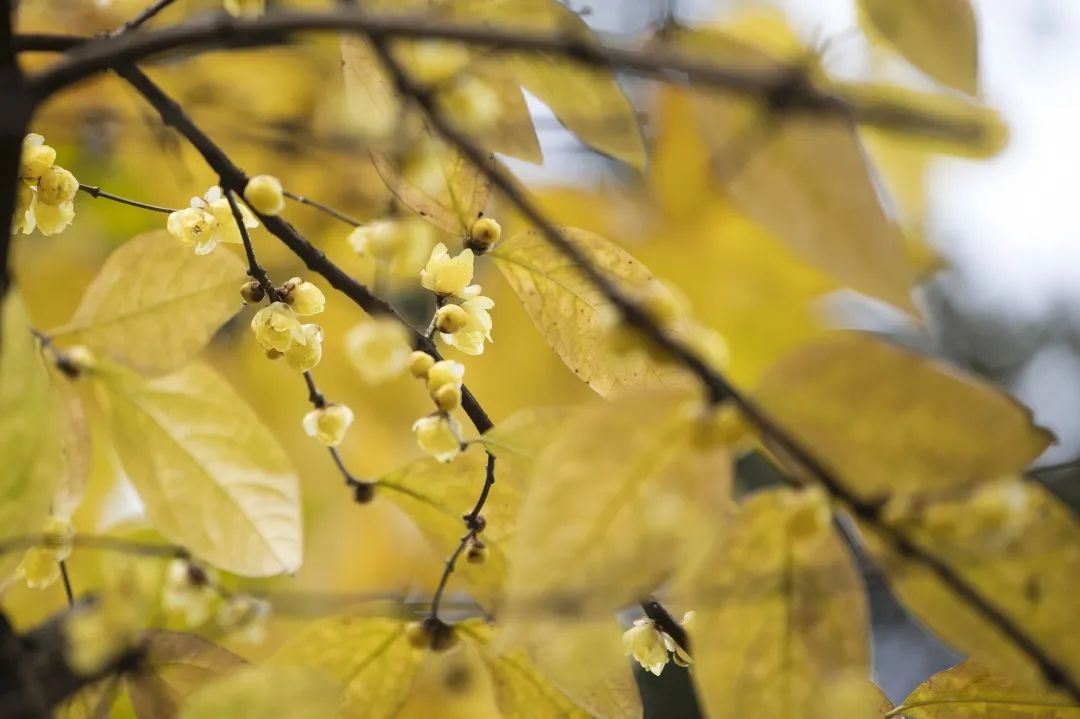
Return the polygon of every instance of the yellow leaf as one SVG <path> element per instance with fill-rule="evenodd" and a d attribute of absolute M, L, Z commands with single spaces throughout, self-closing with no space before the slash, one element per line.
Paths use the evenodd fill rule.
<path fill-rule="evenodd" d="M 955 667 L 938 673 L 916 688 L 889 716 L 902 716 L 908 719 L 1075 719 L 1080 716 L 1080 708 L 1075 701 L 1058 692 L 1032 691 L 1016 684 L 1008 678 L 995 675 L 974 661 L 967 661 Z"/>
<path fill-rule="evenodd" d="M 56 491 L 51 504 L 52 514 L 70 518 L 80 504 L 91 473 L 92 463 L 92 446 L 87 416 L 80 397 L 71 379 L 56 371 L 50 374 L 51 385 L 59 415 L 63 468 L 58 477 Z"/>
<path fill-rule="evenodd" d="M 0 462 L 4 468 L 0 478 L 0 536 L 11 537 L 42 532 L 62 466 L 59 424 L 47 372 L 36 341 L 29 330 L 29 320 L 17 289 L 11 287 L 4 298 L 0 318 L 0 446 Z M 10 552 L 0 557 L 0 579 L 5 578 L 21 556 L 17 553 Z"/>
<path fill-rule="evenodd" d="M 370 43 L 366 38 L 356 35 L 340 35 L 340 42 L 348 112 L 351 120 L 365 141 L 375 147 L 385 143 L 401 119 L 402 107 L 394 84 L 386 74 Z"/>
<path fill-rule="evenodd" d="M 285 668 L 269 666 L 260 666 L 241 670 L 227 678 L 207 686 L 193 693 L 181 714 L 181 719 L 260 719 L 264 717 L 279 716 L 295 719 L 324 719 L 332 715 L 339 696 L 339 687 L 324 675 L 307 668 Z"/>
<path fill-rule="evenodd" d="M 490 675 L 497 704 L 504 719 L 546 719 L 550 717 L 585 718 L 593 715 L 584 711 L 570 698 L 551 683 L 522 651 L 497 651 L 490 646 L 490 631 L 480 620 L 470 620 L 457 624 L 456 630 L 477 647 L 484 664 Z"/>
<path fill-rule="evenodd" d="M 859 0 L 861 25 L 872 35 L 879 36 L 902 54 L 908 61 L 941 83 L 972 95 L 978 92 L 978 37 L 975 14 L 969 0 L 907 0 L 901 3 L 890 0 Z"/>
<path fill-rule="evenodd" d="M 490 184 L 477 168 L 458 152 L 441 141 L 425 133 L 418 138 L 417 145 L 409 150 L 401 163 L 395 163 L 383 153 L 371 153 L 377 171 L 390 190 L 401 203 L 440 229 L 458 236 L 466 235 L 474 222 L 482 213 L 490 194 Z"/>
<path fill-rule="evenodd" d="M 470 68 L 470 73 L 482 81 L 498 94 L 499 104 L 498 114 L 490 127 L 485 127 L 482 135 L 472 137 L 486 149 L 537 164 L 543 163 L 543 156 L 530 111 L 526 103 L 520 84 L 512 74 L 508 73 L 502 57 L 496 55 L 490 59 L 482 59 Z"/>
<path fill-rule="evenodd" d="M 201 257 L 163 231 L 138 235 L 112 253 L 86 291 L 71 321 L 51 334 L 55 337 L 86 345 L 98 352 L 146 373 L 166 373 L 179 368 L 201 351 L 221 325 L 241 308 L 238 291 L 245 278 L 245 270 L 241 261 L 224 249 Z"/>
<path fill-rule="evenodd" d="M 220 676 L 237 670 L 248 664 L 242 658 L 204 638 L 194 634 L 156 630 L 147 633 L 144 638 L 147 655 L 143 670 L 128 677 L 127 681 L 133 707 L 138 719 L 153 719 L 174 717 L 187 696 L 203 685 L 212 682 Z"/>
<path fill-rule="evenodd" d="M 824 713 L 818 705 L 827 686 L 847 683 L 853 675 L 864 680 L 869 670 L 868 614 L 862 581 L 841 538 L 832 528 L 830 508 L 822 492 L 781 489 L 759 493 L 742 505 L 732 525 L 724 528 L 691 584 L 688 606 L 696 611 L 692 633 L 693 675 L 706 711 L 712 719 L 755 717 L 762 719 L 796 719 L 802 717 L 852 716 Z"/>
<path fill-rule="evenodd" d="M 839 333 L 807 345 L 778 362 L 757 387 L 756 398 L 775 419 L 836 472 L 845 484 L 861 497 L 873 501 L 896 495 L 938 491 L 982 482 L 1022 470 L 1052 442 L 1052 434 L 1034 425 L 1030 411 L 1000 390 L 941 363 L 879 341 L 868 334 Z"/>
<path fill-rule="evenodd" d="M 321 719 L 331 716 L 360 719 L 392 719 L 409 697 L 424 652 L 411 646 L 405 634 L 405 621 L 391 618 L 363 616 L 346 616 L 327 619 L 314 623 L 287 642 L 270 660 L 272 665 L 306 667 L 316 669 L 339 681 L 345 688 L 339 709 L 323 714 Z"/>
<path fill-rule="evenodd" d="M 414 462 L 379 479 L 377 496 L 385 497 L 409 515 L 438 553 L 445 556 L 451 553 L 466 530 L 461 517 L 472 510 L 485 481 L 487 458 L 476 446 L 446 464 L 430 458 Z M 491 607 L 502 589 L 507 571 L 506 542 L 513 532 L 520 503 L 520 481 L 511 478 L 508 466 L 496 462 L 496 480 L 482 513 L 488 522 L 482 538 L 488 549 L 488 555 L 483 564 L 459 563 L 454 575 L 465 582 L 476 599 L 485 607 Z"/>
<path fill-rule="evenodd" d="M 480 441 L 487 450 L 497 457 L 498 462 L 496 473 L 499 481 L 507 480 L 520 490 L 531 474 L 535 460 L 572 411 L 568 408 L 558 407 L 521 409 L 481 436 Z"/>
<path fill-rule="evenodd" d="M 925 553 L 940 561 L 1031 643 L 1036 646 L 1076 685 L 1080 680 L 1080 643 L 1075 641 L 1075 629 L 1080 623 L 1080 604 L 1076 601 L 1080 563 L 1080 526 L 1071 510 L 1036 482 L 1014 479 L 985 485 L 936 501 L 893 501 L 886 505 L 882 517 Z M 898 550 L 870 526 L 862 525 L 870 551 L 903 603 L 940 637 L 996 673 L 1030 689 L 1047 688 L 1045 673 L 1020 646 L 965 597 L 954 591 L 918 558 Z M 987 437 L 987 449 L 995 441 Z"/>
<path fill-rule="evenodd" d="M 197 363 L 171 375 L 147 379 L 118 366 L 104 365 L 92 374 L 123 468 L 141 497 L 151 522 L 168 540 L 183 545 L 199 557 L 223 569 L 246 576 L 264 576 L 296 571 L 303 557 L 298 479 L 286 455 L 272 434 L 232 387 L 207 367 Z"/>
<path fill-rule="evenodd" d="M 659 367 L 643 354 L 624 357 L 612 350 L 607 337 L 608 319 L 613 309 L 609 301 L 574 265 L 548 243 L 538 230 L 528 230 L 514 236 L 490 253 L 496 264 L 520 299 L 543 338 L 569 368 L 601 396 L 611 397 L 636 386 L 655 386 L 664 384 L 664 374 L 669 382 L 677 372 Z M 591 263 L 606 273 L 611 280 L 627 288 L 641 287 L 654 278 L 649 270 L 620 247 L 595 234 L 575 228 L 561 228 L 563 235 L 587 256 Z"/>

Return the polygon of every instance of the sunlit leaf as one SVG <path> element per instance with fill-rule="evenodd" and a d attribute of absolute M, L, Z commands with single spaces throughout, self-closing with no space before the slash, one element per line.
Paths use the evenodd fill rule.
<path fill-rule="evenodd" d="M 907 0 L 903 2 L 888 0 L 860 0 L 859 5 L 862 24 L 873 35 L 879 36 L 898 50 L 911 63 L 940 82 L 972 95 L 978 91 L 978 37 L 975 14 L 969 0 Z"/>
<path fill-rule="evenodd" d="M 536 458 L 559 429 L 572 410 L 564 407 L 525 408 L 515 413 L 481 436 L 480 441 L 488 451 L 495 455 L 499 463 L 497 473 L 500 481 L 507 480 L 519 486 L 530 478 Z"/>
<path fill-rule="evenodd" d="M 462 516 L 472 511 L 485 481 L 487 460 L 485 453 L 475 446 L 451 462 L 443 463 L 430 458 L 414 462 L 379 479 L 378 495 L 387 498 L 408 514 L 438 553 L 448 556 L 458 544 L 465 529 Z M 506 543 L 513 533 L 520 504 L 520 480 L 511 479 L 508 466 L 496 464 L 497 483 L 492 489 L 482 513 L 488 522 L 482 538 L 489 551 L 485 563 L 478 565 L 462 562 L 455 573 L 469 588 L 478 601 L 489 608 L 502 589 L 507 570 Z"/>
<path fill-rule="evenodd" d="M 1017 685 L 1033 689 L 1046 688 L 1047 676 L 1014 637 L 1007 636 L 1000 627 L 1002 621 L 1044 653 L 1047 660 L 1074 683 L 1080 681 L 1080 645 L 1074 639 L 1074 629 L 1080 621 L 1080 603 L 1076 603 L 1080 562 L 1080 527 L 1074 514 L 1038 483 L 1014 478 L 989 484 L 936 501 L 906 502 L 900 499 L 887 503 L 882 517 L 925 553 L 937 559 L 953 575 L 982 598 L 996 617 L 996 622 L 973 605 L 969 597 L 959 593 L 917 557 L 899 550 L 870 526 L 862 528 L 876 563 L 883 569 L 893 590 L 916 616 L 946 642 Z"/>
<path fill-rule="evenodd" d="M 138 719 L 168 719 L 177 716 L 185 698 L 200 687 L 239 669 L 247 664 L 242 658 L 204 638 L 194 634 L 164 631 L 152 631 L 145 637 L 146 659 L 140 671 L 131 675 L 127 681 L 133 707 Z"/>
<path fill-rule="evenodd" d="M 279 716 L 295 719 L 324 719 L 332 715 L 339 698 L 339 687 L 324 675 L 307 668 L 261 666 L 241 670 L 192 694 L 181 714 L 182 719 L 234 719 Z"/>
<path fill-rule="evenodd" d="M 62 466 L 60 428 L 48 375 L 36 342 L 29 329 L 29 320 L 17 289 L 11 288 L 4 299 L 0 319 L 0 448 L 0 462 L 4 468 L 0 482 L 0 536 L 19 536 L 42 531 Z M 19 554 L 10 552 L 0 557 L 0 579 L 4 578 L 19 559 Z"/>
<path fill-rule="evenodd" d="M 411 646 L 405 634 L 405 621 L 381 617 L 347 616 L 322 620 L 307 627 L 282 647 L 271 659 L 272 664 L 283 666 L 311 667 L 325 673 L 345 686 L 338 710 L 325 713 L 322 717 L 333 716 L 360 719 L 390 719 L 396 715 L 409 696 L 423 652 Z"/>
<path fill-rule="evenodd" d="M 670 381 L 674 373 L 668 368 L 659 367 L 643 354 L 621 357 L 611 348 L 607 335 L 608 321 L 613 308 L 601 292 L 571 262 L 549 244 L 538 230 L 528 230 L 512 237 L 490 253 L 519 298 L 544 339 L 569 368 L 601 396 L 610 397 L 636 386 L 663 385 L 665 374 Z M 595 234 L 575 228 L 561 228 L 561 232 L 613 281 L 628 288 L 643 286 L 653 278 L 648 269 L 620 247 Z"/>
<path fill-rule="evenodd" d="M 92 449 L 88 419 L 80 397 L 71 379 L 57 371 L 50 374 L 52 387 L 60 422 L 60 438 L 63 461 L 63 468 L 58 477 L 56 491 L 51 504 L 51 513 L 69 518 L 81 502 L 91 472 L 92 462 Z"/>
<path fill-rule="evenodd" d="M 244 264 L 224 247 L 208 255 L 200 256 L 162 231 L 136 236 L 112 253 L 88 288 L 70 323 L 52 332 L 53 336 L 82 344 L 143 372 L 164 373 L 177 369 L 200 352 L 220 326 L 240 309 L 238 290 L 245 278 Z"/>
<path fill-rule="evenodd" d="M 933 676 L 914 690 L 890 716 L 902 716 L 908 719 L 1075 719 L 1080 716 L 1080 708 L 1075 701 L 1059 692 L 1033 691 L 1017 685 L 1005 677 L 994 675 L 976 662 L 968 661 Z"/>
<path fill-rule="evenodd" d="M 698 570 L 689 605 L 696 611 L 692 634 L 695 682 L 708 715 L 714 719 L 752 716 L 770 719 L 851 715 L 821 713 L 818 705 L 827 686 L 857 675 L 864 683 L 869 664 L 868 612 L 862 581 L 843 542 L 832 527 L 830 510 L 824 495 L 815 490 L 799 492 L 785 489 L 766 491 L 746 501 L 729 527 L 720 529 L 716 543 Z"/>
<path fill-rule="evenodd" d="M 896 495 L 937 491 L 981 482 L 1022 470 L 1052 443 L 1052 434 L 1034 425 L 1030 411 L 997 388 L 931 359 L 922 357 L 860 333 L 838 333 L 794 351 L 767 374 L 756 391 L 757 399 L 773 417 L 837 472 L 848 487 L 870 500 Z"/>
<path fill-rule="evenodd" d="M 93 375 L 124 470 L 139 493 L 151 523 L 165 538 L 189 548 L 194 554 L 222 568 L 243 575 L 260 576 L 295 571 L 301 563 L 302 544 L 298 481 L 287 456 L 264 424 L 227 383 L 207 367 L 196 363 L 174 374 L 148 380 L 117 366 L 104 366 Z"/>

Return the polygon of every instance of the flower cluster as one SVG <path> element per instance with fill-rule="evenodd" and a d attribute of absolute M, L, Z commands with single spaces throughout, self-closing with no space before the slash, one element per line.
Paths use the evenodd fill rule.
<path fill-rule="evenodd" d="M 652 619 L 642 618 L 635 621 L 632 627 L 625 632 L 622 639 L 625 653 L 635 659 L 641 666 L 659 677 L 669 660 L 684 668 L 692 663 L 690 655 L 666 633 L 662 631 Z M 681 623 L 684 629 L 689 630 L 693 624 L 694 612 L 687 612 Z"/>
<path fill-rule="evenodd" d="M 23 141 L 16 195 L 16 206 L 12 231 L 30 235 L 36 227 L 45 236 L 61 233 L 74 219 L 74 198 L 79 189 L 79 182 L 71 172 L 55 164 L 56 150 L 45 143 L 41 134 L 27 134 Z"/>
<path fill-rule="evenodd" d="M 474 255 L 472 249 L 466 249 L 455 257 L 451 257 L 445 245 L 441 243 L 434 248 L 426 265 L 420 274 L 422 286 L 435 294 L 440 305 L 434 317 L 434 328 L 445 343 L 467 354 L 478 355 L 483 353 L 485 340 L 490 342 L 492 323 L 489 312 L 495 305 L 490 298 L 481 295 L 481 286 L 471 283 L 473 278 Z"/>
<path fill-rule="evenodd" d="M 460 451 L 463 443 L 460 426 L 450 413 L 461 405 L 463 379 L 465 368 L 460 363 L 447 360 L 435 361 L 428 353 L 417 351 L 412 353 L 409 363 L 410 370 L 416 378 L 425 380 L 428 392 L 436 406 L 437 411 L 416 421 L 413 426 L 418 444 L 423 451 L 441 462 L 448 462 L 454 459 Z"/>
<path fill-rule="evenodd" d="M 283 357 L 292 368 L 300 372 L 305 372 L 318 365 L 322 355 L 323 330 L 317 324 L 302 324 L 299 318 L 321 313 L 325 305 L 325 296 L 315 285 L 295 277 L 276 290 L 277 300 L 257 312 L 252 319 L 251 326 L 256 338 L 272 360 Z"/>
<path fill-rule="evenodd" d="M 71 552 L 74 529 L 69 520 L 63 517 L 51 516 L 44 527 L 45 540 L 42 545 L 28 548 L 16 570 L 16 576 L 24 581 L 32 589 L 44 589 L 56 582 L 61 577 L 59 563 L 67 558 Z"/>
<path fill-rule="evenodd" d="M 238 244 L 242 243 L 242 236 L 235 220 L 229 200 L 224 195 L 220 187 L 214 186 L 207 191 L 202 198 L 193 197 L 188 208 L 170 213 L 167 220 L 167 230 L 175 238 L 186 244 L 193 244 L 195 253 L 201 255 L 211 253 L 220 242 Z M 244 226 L 249 229 L 259 228 L 259 222 L 245 205 L 238 203 Z"/>

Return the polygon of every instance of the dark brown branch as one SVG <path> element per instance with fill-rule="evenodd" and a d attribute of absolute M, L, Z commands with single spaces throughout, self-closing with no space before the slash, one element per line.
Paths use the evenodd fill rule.
<path fill-rule="evenodd" d="M 911 540 L 905 533 L 882 518 L 879 505 L 865 501 L 843 483 L 838 474 L 824 464 L 752 400 L 684 344 L 668 336 L 656 322 L 605 275 L 547 219 L 540 209 L 499 165 L 487 161 L 487 154 L 468 136 L 451 123 L 440 111 L 425 88 L 418 84 L 387 52 L 384 43 L 372 36 L 372 41 L 402 95 L 412 100 L 423 112 L 431 129 L 457 150 L 478 169 L 545 238 L 558 251 L 572 261 L 618 310 L 623 320 L 654 342 L 697 377 L 713 402 L 731 401 L 796 476 L 810 476 L 902 555 L 920 563 L 928 569 L 965 604 L 980 614 L 1038 666 L 1048 683 L 1063 688 L 1080 702 L 1080 684 L 1014 621 L 969 584 L 949 565 Z"/>
<path fill-rule="evenodd" d="M 11 227 L 16 205 L 16 192 L 22 148 L 22 142 L 35 106 L 31 95 L 27 92 L 23 75 L 17 61 L 14 43 L 13 28 L 15 7 L 11 0 L 0 0 L 0 109 L 0 204 L 0 303 L 4 299 L 11 281 L 9 262 L 12 237 Z M 4 340 L 0 336 L 0 346 Z"/>
<path fill-rule="evenodd" d="M 372 16 L 354 8 L 340 8 L 333 12 L 279 12 L 256 18 L 233 18 L 225 14 L 201 18 L 163 29 L 132 33 L 109 39 L 91 39 L 75 47 L 58 64 L 32 78 L 32 91 L 43 97 L 90 76 L 180 48 L 252 47 L 285 43 L 302 31 L 354 31 L 376 38 L 439 39 L 483 47 L 502 52 L 538 52 L 595 67 L 616 68 L 629 73 L 665 80 L 674 74 L 697 84 L 768 100 L 782 97 L 785 110 L 842 113 L 861 123 L 935 137 L 978 142 L 983 138 L 984 127 L 978 123 L 933 116 L 898 103 L 882 100 L 856 102 L 813 86 L 798 67 L 780 67 L 766 71 L 750 71 L 743 67 L 727 67 L 682 54 L 654 48 L 645 49 L 602 44 L 580 34 L 542 33 L 519 29 L 443 22 L 416 16 Z M 49 40 L 49 36 L 30 36 L 19 44 L 42 50 Z M 65 46 L 65 38 L 51 38 L 56 47 Z"/>

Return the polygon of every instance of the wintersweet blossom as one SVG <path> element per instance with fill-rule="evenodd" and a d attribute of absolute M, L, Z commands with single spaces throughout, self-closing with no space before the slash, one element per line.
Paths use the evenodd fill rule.
<path fill-rule="evenodd" d="M 460 390 L 462 386 L 465 368 L 461 363 L 450 360 L 440 360 L 432 365 L 427 374 L 427 386 L 429 393 L 432 397 L 444 386 L 454 386 Z"/>
<path fill-rule="evenodd" d="M 321 313 L 325 308 L 325 295 L 317 286 L 298 277 L 294 277 L 283 284 L 281 290 L 282 298 L 293 310 L 297 316 L 309 316 Z"/>
<path fill-rule="evenodd" d="M 75 215 L 74 200 L 79 188 L 78 180 L 67 170 L 55 164 L 56 151 L 45 143 L 41 135 L 31 133 L 24 138 L 19 170 L 19 179 L 16 189 L 16 203 L 12 231 L 30 235 L 36 228 L 45 236 L 57 234 L 70 225 Z"/>
<path fill-rule="evenodd" d="M 284 358 L 287 364 L 298 372 L 306 372 L 315 367 L 321 361 L 322 355 L 323 331 L 319 325 L 311 324 L 303 324 L 301 328 L 303 342 L 294 344 L 284 352 Z"/>
<path fill-rule="evenodd" d="M 468 248 L 455 257 L 451 257 L 445 244 L 439 243 L 433 249 L 425 267 L 420 273 L 421 283 L 424 288 L 440 296 L 456 296 L 466 300 L 479 296 L 480 291 L 479 285 L 471 285 L 474 269 L 474 254 Z"/>
<path fill-rule="evenodd" d="M 284 210 L 285 202 L 283 186 L 278 178 L 270 175 L 260 175 L 251 178 L 248 182 L 243 193 L 245 199 L 253 209 L 263 215 L 270 216 L 278 215 Z"/>
<path fill-rule="evenodd" d="M 652 620 L 647 618 L 643 618 L 635 621 L 632 627 L 624 632 L 622 639 L 625 654 L 631 656 L 643 667 L 655 675 L 659 676 L 669 660 L 669 653 L 663 635 Z"/>
<path fill-rule="evenodd" d="M 460 351 L 470 355 L 478 355 L 483 353 L 485 340 L 491 342 L 492 321 L 489 312 L 494 306 L 494 301 L 484 296 L 478 296 L 473 299 L 463 302 L 460 307 L 463 312 L 461 322 L 457 328 L 450 332 L 440 332 L 440 338 L 448 345 L 454 347 Z"/>
<path fill-rule="evenodd" d="M 231 205 L 218 185 L 209 189 L 202 198 L 192 197 L 189 207 L 169 214 L 167 222 L 167 229 L 171 235 L 186 244 L 194 244 L 195 254 L 202 255 L 213 251 L 219 242 L 238 244 L 242 243 L 242 236 L 233 215 Z M 252 229 L 259 227 L 259 222 L 245 205 L 237 203 L 245 228 Z"/>
<path fill-rule="evenodd" d="M 457 456 L 461 448 L 460 427 L 454 418 L 444 413 L 439 413 L 421 418 L 414 423 L 413 430 L 416 435 L 418 445 L 424 452 L 441 462 L 449 462 Z"/>
<path fill-rule="evenodd" d="M 354 414 L 348 406 L 341 404 L 330 404 L 323 407 L 317 408 L 307 413 L 303 419 L 303 427 L 306 434 L 317 439 L 320 443 L 328 447 L 336 447 L 341 443 L 347 431 L 354 419 Z"/>
<path fill-rule="evenodd" d="M 304 344 L 306 340 L 303 328 L 293 309 L 283 302 L 274 302 L 256 312 L 251 321 L 251 327 L 258 341 L 266 350 L 284 353 L 296 344 Z"/>
<path fill-rule="evenodd" d="M 60 578 L 59 562 L 67 558 L 71 552 L 74 529 L 70 521 L 65 517 L 51 516 L 43 529 L 47 540 L 40 546 L 28 548 L 16 570 L 16 576 L 25 581 L 30 589 L 45 589 Z"/>

